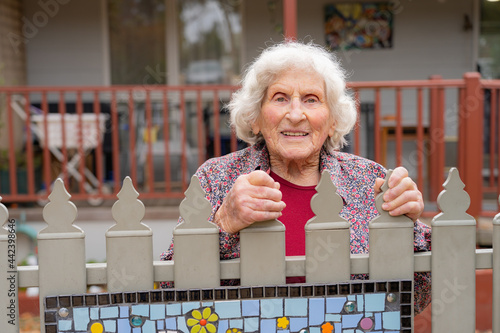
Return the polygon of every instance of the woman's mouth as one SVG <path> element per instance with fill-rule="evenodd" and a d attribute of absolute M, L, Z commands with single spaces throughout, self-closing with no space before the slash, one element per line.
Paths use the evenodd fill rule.
<path fill-rule="evenodd" d="M 296 136 L 294 137 L 301 136 L 305 136 L 309 134 L 305 132 L 293 132 L 285 131 L 281 133 L 286 136 Z"/>

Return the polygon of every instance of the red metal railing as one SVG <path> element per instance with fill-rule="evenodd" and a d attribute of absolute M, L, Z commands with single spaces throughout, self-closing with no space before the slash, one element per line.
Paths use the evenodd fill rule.
<path fill-rule="evenodd" d="M 227 115 L 224 106 L 237 86 L 114 86 L 110 87 L 0 87 L 0 98 L 7 113 L 6 121 L 8 158 L 0 168 L 8 169 L 8 188 L 0 183 L 3 202 L 23 202 L 47 199 L 45 190 L 59 174 L 71 188 L 74 200 L 88 200 L 92 203 L 98 203 L 104 199 L 114 199 L 124 176 L 130 175 L 143 198 L 182 198 L 191 174 L 210 156 L 219 156 L 242 146 L 227 127 Z M 371 158 L 391 168 L 400 165 L 407 167 L 428 202 L 435 202 L 449 167 L 458 166 L 471 198 L 470 213 L 475 216 L 485 212 L 482 198 L 500 194 L 498 179 L 499 162 L 498 131 L 500 127 L 499 106 L 500 81 L 481 80 L 476 73 L 468 73 L 463 79 L 445 80 L 437 76 L 425 81 L 353 82 L 349 84 L 358 102 L 359 121 L 350 139 L 352 153 Z M 18 178 L 19 165 L 16 165 L 16 150 L 25 157 L 26 179 Z M 483 169 L 483 126 L 489 130 L 490 135 L 485 150 L 486 162 Z M 54 128 L 59 129 L 61 142 L 49 142 Z M 70 116 L 76 117 L 76 127 L 69 126 Z M 488 118 L 483 120 L 484 106 L 488 104 Z M 68 146 L 68 139 L 76 137 L 77 144 Z M 60 123 L 55 127 L 49 120 L 55 117 Z M 25 190 L 20 187 L 21 179 L 27 183 Z M 485 105 L 485 92 L 490 96 Z M 94 115 L 90 125 L 88 115 Z M 498 209 L 495 205 L 490 214 Z M 41 164 L 36 162 L 41 155 Z"/>

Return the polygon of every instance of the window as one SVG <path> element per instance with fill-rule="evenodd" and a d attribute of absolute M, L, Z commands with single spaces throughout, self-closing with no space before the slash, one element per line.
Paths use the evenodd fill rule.
<path fill-rule="evenodd" d="M 177 0 L 179 39 L 179 46 L 180 84 L 233 84 L 238 82 L 240 71 L 240 59 L 241 27 L 240 0 Z"/>
<path fill-rule="evenodd" d="M 166 73 L 165 35 L 166 31 L 165 20 L 165 0 L 109 0 L 108 4 L 111 72 L 111 84 L 166 84 Z"/>
<path fill-rule="evenodd" d="M 490 79 L 500 79 L 500 1 L 493 1 L 481 0 L 481 20 L 479 44 L 479 55 L 478 66 L 483 78 Z"/>

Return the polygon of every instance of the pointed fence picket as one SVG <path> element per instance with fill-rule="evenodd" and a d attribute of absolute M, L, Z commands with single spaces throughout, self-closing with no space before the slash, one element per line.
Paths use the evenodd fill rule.
<path fill-rule="evenodd" d="M 493 314 L 500 314 L 500 213 L 494 217 L 493 222 L 493 240 L 492 244 L 493 248 L 493 256 L 492 260 L 493 264 L 493 297 L 492 308 Z M 500 333 L 500 315 L 493 315 L 493 323 L 492 327 L 494 333 Z M 498 198 L 499 202 L 500 202 L 500 197 Z"/>
<path fill-rule="evenodd" d="M 5 257 L 0 259 L 0 310 L 1 317 L 0 328 L 3 321 L 5 328 L 2 332 L 9 333 L 16 333 L 19 331 L 18 308 L 18 280 L 17 267 L 15 253 L 16 234 L 12 230 L 12 225 L 8 226 L 9 220 L 9 214 L 7 208 L 1 202 L 0 196 L 0 254 Z M 10 230 L 4 229 L 4 224 Z"/>
<path fill-rule="evenodd" d="M 139 193 L 133 188 L 131 177 L 126 177 L 121 190 L 116 196 L 120 199 L 112 206 L 112 214 L 116 224 L 109 228 L 106 234 L 107 281 L 107 288 L 110 292 L 142 290 L 148 290 L 153 288 L 154 284 L 152 230 L 147 226 L 141 222 L 145 214 L 145 208 L 143 203 L 138 199 Z"/>
<path fill-rule="evenodd" d="M 53 190 L 49 197 L 49 203 L 43 208 L 43 217 L 48 226 L 40 231 L 37 238 L 38 248 L 39 297 L 40 309 L 44 309 L 44 297 L 52 295 L 68 295 L 86 292 L 87 284 L 86 277 L 84 232 L 79 227 L 72 225 L 77 216 L 77 208 L 69 199 L 71 197 L 64 187 L 62 180 L 58 179 L 54 184 Z M 42 328 L 44 323 L 44 317 L 40 316 L 40 320 Z"/>
<path fill-rule="evenodd" d="M 500 214 L 494 218 L 493 249 L 475 250 L 475 219 L 465 213 L 469 200 L 457 171 L 452 170 L 438 199 L 439 207 L 444 211 L 433 219 L 433 252 L 413 254 L 413 222 L 407 219 L 391 217 L 380 209 L 381 201 L 388 185 L 382 186 L 382 192 L 375 200 L 381 215 L 370 223 L 370 254 L 350 254 L 348 223 L 338 216 L 343 204 L 328 174 L 323 174 L 311 203 L 315 216 L 306 225 L 306 257 L 285 257 L 285 229 L 282 223 L 276 220 L 256 224 L 240 232 L 241 258 L 219 261 L 219 237 L 217 228 L 207 221 L 211 209 L 197 179 L 193 178 L 180 209 L 184 222 L 174 230 L 175 254 L 174 262 L 153 261 L 151 229 L 141 222 L 145 211 L 130 178 L 126 178 L 112 211 L 116 224 L 106 232 L 107 264 L 85 264 L 84 232 L 73 224 L 78 213 L 60 179 L 56 181 L 43 215 L 48 226 L 39 233 L 39 266 L 18 267 L 18 287 L 40 287 L 41 306 L 45 296 L 84 293 L 89 285 L 106 284 L 109 292 L 135 291 L 153 289 L 153 281 L 174 281 L 177 288 L 212 288 L 218 286 L 220 279 L 241 279 L 241 285 L 284 284 L 287 276 L 306 276 L 306 282 L 333 283 L 348 280 L 351 274 L 370 274 L 371 279 L 411 279 L 414 272 L 432 271 L 433 315 L 433 332 L 456 331 L 474 332 L 474 311 L 475 269 L 493 268 L 494 282 L 493 306 L 496 314 L 500 308 Z M 1 286 L 0 301 L 3 314 L 10 299 L 4 291 L 7 286 L 3 278 L 9 271 L 4 256 L 0 261 Z M 10 233 L 0 226 L 0 255 L 5 253 Z M 1 332 L 18 332 L 18 325 L 6 326 L 4 318 L 0 323 Z M 0 225 L 5 225 L 8 220 L 8 212 L 0 202 Z M 494 333 L 500 333 L 499 316 L 494 316 Z"/>
<path fill-rule="evenodd" d="M 350 279 L 351 271 L 350 264 L 350 238 L 349 223 L 344 219 L 338 216 L 343 206 L 342 198 L 336 193 L 336 188 L 332 181 L 328 172 L 324 171 L 316 188 L 317 192 L 311 200 L 311 209 L 316 215 L 305 224 L 306 244 L 306 256 L 305 271 L 306 281 L 310 283 L 324 283 L 336 281 L 346 281 Z"/>
<path fill-rule="evenodd" d="M 438 196 L 439 207 L 442 212 L 432 219 L 432 235 L 433 239 L 432 250 L 432 297 L 433 301 L 432 324 L 433 332 L 475 332 L 475 278 L 476 222 L 474 218 L 466 213 L 470 203 L 470 198 L 464 190 L 464 184 L 459 177 L 457 169 L 453 168 L 444 184 L 445 189 Z"/>

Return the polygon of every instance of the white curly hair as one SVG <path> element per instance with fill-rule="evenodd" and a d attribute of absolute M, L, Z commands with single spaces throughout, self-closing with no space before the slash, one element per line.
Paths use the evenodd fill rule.
<path fill-rule="evenodd" d="M 255 144 L 265 140 L 260 133 L 256 135 L 252 130 L 252 126 L 258 118 L 264 98 L 268 88 L 279 76 L 283 71 L 294 68 L 310 69 L 317 73 L 324 79 L 326 99 L 330 111 L 336 125 L 334 135 L 326 140 L 324 144 L 325 148 L 331 151 L 339 149 L 347 144 L 345 137 L 355 125 L 357 117 L 355 102 L 346 89 L 346 73 L 334 55 L 321 46 L 313 43 L 303 43 L 295 41 L 285 41 L 265 49 L 260 56 L 245 70 L 240 89 L 234 93 L 229 104 L 230 120 L 238 138 L 250 144 Z"/>

